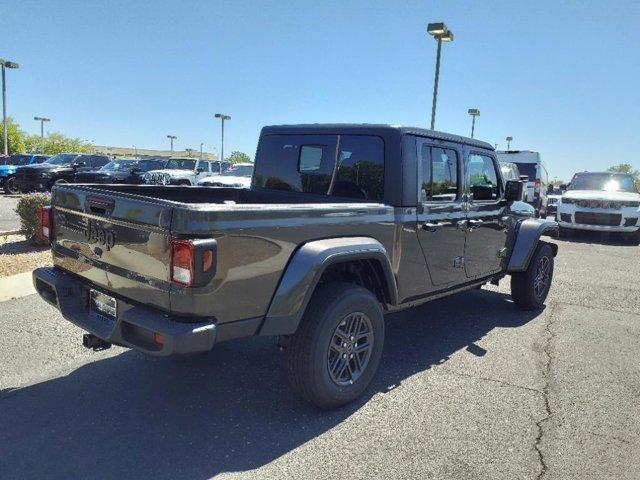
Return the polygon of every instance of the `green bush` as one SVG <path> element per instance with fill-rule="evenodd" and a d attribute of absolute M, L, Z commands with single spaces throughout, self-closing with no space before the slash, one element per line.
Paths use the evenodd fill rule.
<path fill-rule="evenodd" d="M 41 245 L 45 243 L 39 238 L 39 215 L 40 207 L 51 203 L 51 198 L 50 194 L 40 193 L 36 193 L 22 196 L 19 200 L 16 208 L 16 212 L 19 216 L 21 221 L 21 229 L 28 241 L 35 245 Z"/>

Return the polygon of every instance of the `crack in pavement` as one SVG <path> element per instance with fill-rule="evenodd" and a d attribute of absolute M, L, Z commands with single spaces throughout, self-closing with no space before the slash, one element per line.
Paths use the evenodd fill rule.
<path fill-rule="evenodd" d="M 541 446 L 542 438 L 544 433 L 543 428 L 543 423 L 547 421 L 553 414 L 549 402 L 549 393 L 550 387 L 549 376 L 551 369 L 551 364 L 553 359 L 551 343 L 555 336 L 551 329 L 553 322 L 553 317 L 556 311 L 557 303 L 553 302 L 550 306 L 549 316 L 544 328 L 545 336 L 546 337 L 542 351 L 547 356 L 542 371 L 543 384 L 542 393 L 546 415 L 541 419 L 536 422 L 536 427 L 538 431 L 535 441 L 534 447 L 538 455 L 540 466 L 540 471 L 536 477 L 537 480 L 542 479 L 546 475 L 548 468 Z"/>
<path fill-rule="evenodd" d="M 500 384 L 500 385 L 514 388 L 532 392 L 539 394 L 544 396 L 546 394 L 543 391 L 530 387 L 514 384 L 501 380 L 488 377 L 478 376 L 453 370 L 445 370 L 445 373 L 449 373 L 455 375 L 468 378 L 491 382 Z"/>

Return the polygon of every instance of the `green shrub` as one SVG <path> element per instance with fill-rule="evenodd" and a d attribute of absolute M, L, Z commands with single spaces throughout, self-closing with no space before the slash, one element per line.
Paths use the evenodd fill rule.
<path fill-rule="evenodd" d="M 19 216 L 21 221 L 21 229 L 28 241 L 35 245 L 41 245 L 45 243 L 39 238 L 39 215 L 40 207 L 51 203 L 51 198 L 50 194 L 40 193 L 36 193 L 22 196 L 19 200 L 16 208 L 16 212 Z"/>

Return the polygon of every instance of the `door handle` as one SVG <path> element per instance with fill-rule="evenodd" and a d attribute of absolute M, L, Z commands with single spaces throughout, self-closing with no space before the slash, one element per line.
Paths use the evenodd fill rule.
<path fill-rule="evenodd" d="M 434 232 L 442 227 L 446 225 L 446 223 L 438 222 L 434 223 L 430 223 L 428 222 L 423 224 L 422 225 L 422 229 L 426 231 Z"/>

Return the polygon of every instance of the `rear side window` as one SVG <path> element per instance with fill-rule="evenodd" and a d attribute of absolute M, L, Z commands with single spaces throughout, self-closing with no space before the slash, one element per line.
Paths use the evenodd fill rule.
<path fill-rule="evenodd" d="M 353 136 L 345 135 L 341 137 L 338 166 L 333 191 L 333 195 L 373 201 L 381 201 L 384 196 L 384 143 L 381 138 L 373 136 Z"/>
<path fill-rule="evenodd" d="M 456 150 L 431 147 L 425 142 L 418 141 L 418 154 L 421 165 L 421 171 L 420 202 L 451 202 L 456 200 L 458 192 L 458 158 Z"/>
<path fill-rule="evenodd" d="M 384 195 L 384 142 L 377 136 L 336 135 L 269 135 L 261 138 L 256 164 L 255 187 L 260 188 L 284 190 L 343 197 L 372 201 L 381 201 Z"/>
<path fill-rule="evenodd" d="M 528 181 L 533 182 L 536 180 L 537 176 L 536 167 L 536 163 L 528 163 L 518 162 L 516 164 L 518 168 L 520 175 L 525 175 L 528 177 Z"/>

